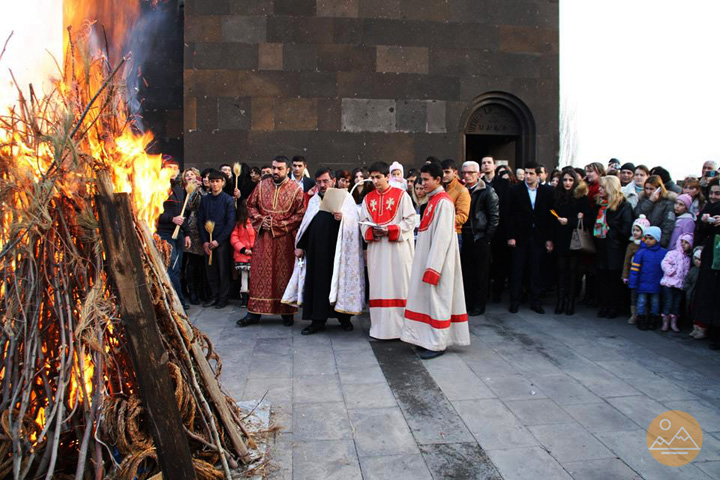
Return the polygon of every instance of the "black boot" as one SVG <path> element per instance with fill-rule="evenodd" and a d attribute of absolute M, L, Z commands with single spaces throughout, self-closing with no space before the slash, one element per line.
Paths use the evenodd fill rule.
<path fill-rule="evenodd" d="M 575 298 L 576 297 L 572 296 L 567 299 L 565 310 L 565 314 L 569 316 L 574 315 L 575 305 Z"/>
<path fill-rule="evenodd" d="M 636 321 L 636 325 L 638 329 L 644 331 L 648 330 L 648 316 L 644 314 L 638 314 L 637 317 Z"/>
<path fill-rule="evenodd" d="M 651 330 L 656 330 L 658 327 L 660 323 L 660 319 L 659 315 L 651 315 L 649 316 L 648 325 L 648 329 Z"/>
<path fill-rule="evenodd" d="M 558 290 L 557 302 L 556 307 L 554 313 L 558 315 L 563 313 L 565 309 L 566 299 L 564 293 L 564 291 L 560 290 L 559 292 Z"/>
<path fill-rule="evenodd" d="M 246 308 L 248 304 L 249 297 L 248 293 L 240 293 L 240 307 L 242 308 Z"/>

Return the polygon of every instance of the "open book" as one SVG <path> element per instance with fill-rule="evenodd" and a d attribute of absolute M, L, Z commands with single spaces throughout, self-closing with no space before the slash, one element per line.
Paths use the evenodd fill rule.
<path fill-rule="evenodd" d="M 325 193 L 320 206 L 319 210 L 334 213 L 340 212 L 346 197 L 349 194 L 347 190 L 341 189 L 330 188 Z"/>

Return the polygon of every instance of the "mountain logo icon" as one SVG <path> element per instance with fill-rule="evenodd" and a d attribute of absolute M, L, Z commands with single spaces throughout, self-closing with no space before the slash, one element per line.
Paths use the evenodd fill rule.
<path fill-rule="evenodd" d="M 677 410 L 671 410 L 658 415 L 653 421 L 647 431 L 647 446 L 651 455 L 662 464 L 669 466 L 682 466 L 694 460 L 701 450 L 703 441 L 703 432 L 695 418 L 685 412 Z"/>

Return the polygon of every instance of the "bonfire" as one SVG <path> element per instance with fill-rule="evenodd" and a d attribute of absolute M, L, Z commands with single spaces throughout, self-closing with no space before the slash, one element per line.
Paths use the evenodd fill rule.
<path fill-rule="evenodd" d="M 197 478 L 231 478 L 231 469 L 252 461 L 253 438 L 244 430 L 243 414 L 216 381 L 222 366 L 208 338 L 188 322 L 166 274 L 168 247 L 151 233 L 168 191 L 171 171 L 161 169 L 160 157 L 145 153 L 153 134 L 141 131 L 129 111 L 125 70 L 132 60 L 128 55 L 113 62 L 107 48 L 97 48 L 98 25 L 88 22 L 82 29 L 67 29 L 65 55 L 52 91 L 42 96 L 26 86 L 17 85 L 17 103 L 0 114 L 0 312 L 2 319 L 0 381 L 0 478 L 159 478 L 169 461 L 181 464 L 183 459 L 162 459 L 175 448 L 188 453 L 188 461 Z M 162 390 L 164 377 L 172 400 L 158 417 L 157 398 L 148 398 L 149 388 Z M 163 438 L 162 427 L 179 432 L 181 438 Z M 138 348 L 147 341 L 147 352 Z M 156 370 L 157 379 L 147 377 Z"/>

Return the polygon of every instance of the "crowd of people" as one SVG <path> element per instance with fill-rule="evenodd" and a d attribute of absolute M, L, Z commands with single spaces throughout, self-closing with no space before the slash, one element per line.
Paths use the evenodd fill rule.
<path fill-rule="evenodd" d="M 717 163 L 706 161 L 698 175 L 676 184 L 666 169 L 610 160 L 607 166 L 596 162 L 581 168 L 567 167 L 549 172 L 544 166 L 530 162 L 515 171 L 489 157 L 461 163 L 429 157 L 420 169 L 379 162 L 350 171 L 319 168 L 311 179 L 305 157 L 277 157 L 268 166 L 223 165 L 217 170 L 188 169 L 174 179 L 171 194 L 158 221 L 158 234 L 174 248 L 168 273 L 184 305 L 224 308 L 231 296 L 238 296 L 249 313 L 237 322 L 240 328 L 259 323 L 262 315 L 281 315 L 286 326 L 292 325 L 298 306 L 303 308 L 302 318 L 312 322 L 301 332 L 306 335 L 323 331 L 328 318 L 337 318 L 343 329 L 352 330 L 351 317 L 369 308 L 372 338 L 399 339 L 416 345 L 424 359 L 442 354 L 448 345 L 468 345 L 467 316 L 483 315 L 488 301 L 499 303 L 507 288 L 510 313 L 517 313 L 524 302 L 538 314 L 546 313 L 541 300 L 556 292 L 555 314 L 575 315 L 576 301 L 597 310 L 597 316 L 611 319 L 629 311 L 628 322 L 643 330 L 679 331 L 685 321 L 695 339 L 711 337 L 710 348 L 720 349 L 720 313 L 713 306 L 713 296 L 720 292 L 720 188 Z M 170 234 L 179 225 L 181 235 L 173 240 Z M 188 194 L 186 212 L 180 212 Z"/>

